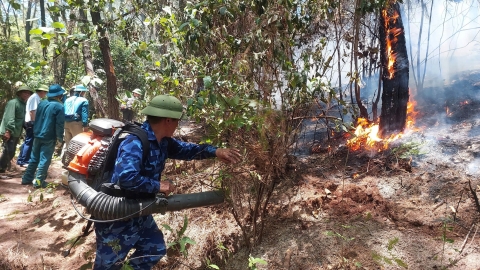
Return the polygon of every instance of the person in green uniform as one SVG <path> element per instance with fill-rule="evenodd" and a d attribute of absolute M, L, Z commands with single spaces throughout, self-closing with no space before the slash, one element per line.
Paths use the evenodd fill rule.
<path fill-rule="evenodd" d="M 0 125 L 0 136 L 2 137 L 3 143 L 2 152 L 0 156 L 0 173 L 5 173 L 6 170 L 9 164 L 15 155 L 16 147 L 22 132 L 25 119 L 26 109 L 26 102 L 33 92 L 28 86 L 24 85 L 19 87 L 16 93 L 17 97 L 7 102 L 1 124 Z"/>

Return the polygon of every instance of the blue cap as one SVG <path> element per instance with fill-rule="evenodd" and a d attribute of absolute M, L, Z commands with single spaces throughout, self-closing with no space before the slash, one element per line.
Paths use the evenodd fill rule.
<path fill-rule="evenodd" d="M 74 87 L 74 91 L 77 92 L 84 92 L 89 90 L 83 85 L 77 85 Z"/>
<path fill-rule="evenodd" d="M 61 86 L 57 84 L 54 84 L 49 87 L 49 92 L 47 93 L 47 97 L 49 98 L 63 95 L 65 92 L 65 91 Z"/>

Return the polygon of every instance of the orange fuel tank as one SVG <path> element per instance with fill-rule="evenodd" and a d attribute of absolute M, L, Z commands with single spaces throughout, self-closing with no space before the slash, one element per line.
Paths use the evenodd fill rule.
<path fill-rule="evenodd" d="M 102 137 L 95 134 L 91 132 L 84 132 L 75 136 L 76 141 L 84 145 L 77 153 L 68 166 L 69 170 L 79 173 L 88 177 L 88 166 L 92 158 L 101 146 Z"/>

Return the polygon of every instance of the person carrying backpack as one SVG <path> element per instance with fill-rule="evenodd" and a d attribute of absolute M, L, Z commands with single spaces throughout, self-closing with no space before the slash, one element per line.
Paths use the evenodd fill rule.
<path fill-rule="evenodd" d="M 63 141 L 65 117 L 63 105 L 61 100 L 65 91 L 59 84 L 50 85 L 47 95 L 48 100 L 44 100 L 38 104 L 35 119 L 35 124 L 33 128 L 34 138 L 31 157 L 22 179 L 21 185 L 28 185 L 33 183 L 34 188 L 46 187 L 49 184 L 45 181 L 52 158 L 55 147 Z"/>
<path fill-rule="evenodd" d="M 68 145 L 71 139 L 79 133 L 88 131 L 89 105 L 88 100 L 84 97 L 88 89 L 83 85 L 76 85 L 74 88 L 74 94 L 66 99 L 64 104 L 65 112 L 65 145 Z"/>
<path fill-rule="evenodd" d="M 113 173 L 110 183 L 118 185 L 122 189 L 127 190 L 132 193 L 144 194 L 148 193 L 153 194 L 162 193 L 167 196 L 176 188 L 173 184 L 167 181 L 160 182 L 167 158 L 184 160 L 203 159 L 216 157 L 227 163 L 237 163 L 242 159 L 239 150 L 232 148 L 219 148 L 206 144 L 195 144 L 180 141 L 172 137 L 183 114 L 183 106 L 178 98 L 168 95 L 160 95 L 155 97 L 149 102 L 148 106 L 140 112 L 148 117 L 141 128 L 146 131 L 150 145 L 148 156 L 144 161 L 141 139 L 134 134 L 130 134 L 120 143 Z M 135 249 L 128 264 L 134 269 L 150 269 L 159 262 L 166 253 L 166 249 L 163 234 L 155 222 L 152 215 L 146 215 L 125 220 L 105 223 L 95 222 L 96 244 L 96 255 L 93 269 L 120 269 L 121 265 L 131 249 Z M 115 245 L 111 244 L 118 241 Z"/>

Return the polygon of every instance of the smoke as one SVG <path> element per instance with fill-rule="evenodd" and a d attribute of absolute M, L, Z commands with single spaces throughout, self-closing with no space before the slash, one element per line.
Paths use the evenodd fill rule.
<path fill-rule="evenodd" d="M 452 1 L 425 1 L 410 1 L 410 5 L 404 2 L 402 16 L 404 20 L 407 42 L 407 48 L 409 52 L 411 63 L 411 77 L 419 74 L 417 70 L 420 66 L 420 76 L 423 72 L 425 63 L 427 64 L 426 71 L 426 86 L 446 80 L 451 80 L 452 76 L 462 71 L 469 70 L 480 69 L 480 6 L 479 1 L 474 0 Z M 429 22 L 430 18 L 430 10 L 431 12 L 431 22 Z"/>

